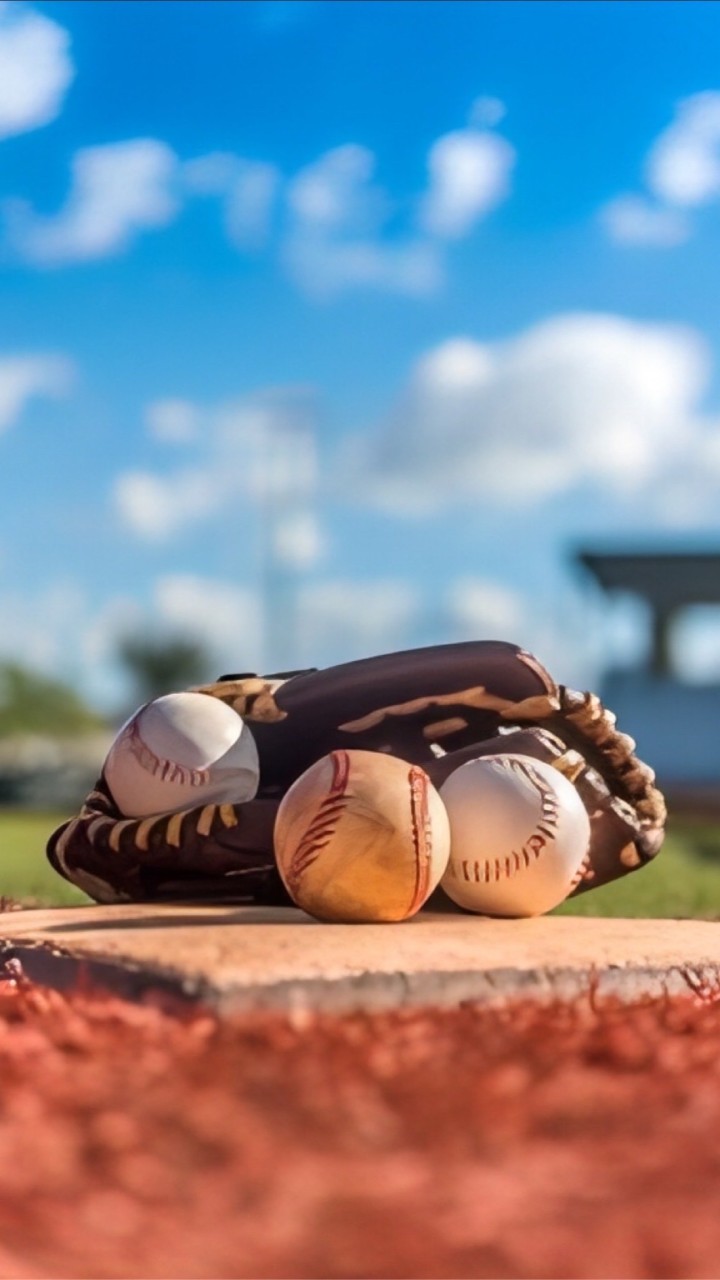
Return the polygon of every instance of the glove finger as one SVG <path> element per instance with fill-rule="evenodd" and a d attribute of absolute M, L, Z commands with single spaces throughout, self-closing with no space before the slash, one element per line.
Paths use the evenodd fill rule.
<path fill-rule="evenodd" d="M 277 802 L 253 800 L 241 805 L 211 805 L 140 819 L 122 818 L 101 784 L 88 798 L 79 815 L 53 833 L 48 844 L 48 856 L 55 869 L 98 901 L 142 900 L 161 895 L 165 883 L 186 879 L 190 895 L 194 881 L 213 879 L 243 881 L 243 889 L 251 893 L 255 877 L 262 885 L 276 877 L 272 838 Z"/>

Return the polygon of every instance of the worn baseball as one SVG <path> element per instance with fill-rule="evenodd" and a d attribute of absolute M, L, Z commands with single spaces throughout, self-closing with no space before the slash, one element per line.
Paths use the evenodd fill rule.
<path fill-rule="evenodd" d="M 573 783 L 547 763 L 521 755 L 506 754 L 479 758 L 460 766 L 439 789 L 450 819 L 451 853 L 441 887 L 456 904 L 479 914 L 512 917 L 536 916 L 550 910 L 566 898 L 587 855 L 590 837 L 590 820 Z"/>
<path fill-rule="evenodd" d="M 287 890 L 297 905 L 321 920 L 355 922 L 404 920 L 416 913 L 439 882 L 448 862 L 450 839 L 448 818 L 439 795 L 424 770 L 389 755 L 358 750 L 336 750 L 317 761 L 295 781 L 280 803 L 275 826 L 275 850 L 278 868 Z"/>
<path fill-rule="evenodd" d="M 189 691 L 173 693 L 155 699 L 138 710 L 121 729 L 111 747 L 103 767 L 104 777 L 114 800 L 122 814 L 129 817 L 144 817 L 212 803 L 241 803 L 255 796 L 259 778 L 258 754 L 252 734 L 239 715 L 223 702 L 204 694 Z"/>

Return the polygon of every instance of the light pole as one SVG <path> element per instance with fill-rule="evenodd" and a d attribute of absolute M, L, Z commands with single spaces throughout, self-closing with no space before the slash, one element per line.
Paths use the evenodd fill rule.
<path fill-rule="evenodd" d="M 302 665 L 302 611 L 298 590 L 302 575 L 317 557 L 319 546 L 316 514 L 318 479 L 317 441 L 311 404 L 307 395 L 298 392 L 293 399 L 269 400 L 265 407 L 262 428 L 262 464 L 260 470 L 261 579 L 263 651 L 266 670 L 287 670 Z"/>

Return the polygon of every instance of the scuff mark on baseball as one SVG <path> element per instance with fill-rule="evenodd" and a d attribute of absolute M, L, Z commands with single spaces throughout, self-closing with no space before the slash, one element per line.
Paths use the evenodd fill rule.
<path fill-rule="evenodd" d="M 438 883 L 448 863 L 450 840 L 449 821 L 440 796 L 423 769 L 386 754 L 357 750 L 336 750 L 320 759 L 296 780 L 280 803 L 274 833 L 276 861 L 282 880 L 296 904 L 321 920 L 354 922 L 399 921 L 416 914 Z"/>
<path fill-rule="evenodd" d="M 590 847 L 590 818 L 574 785 L 550 764 L 522 755 L 504 754 L 471 760 L 451 773 L 439 790 L 450 820 L 451 852 L 441 888 L 460 906 L 481 914 L 515 917 L 540 915 L 550 910 L 568 897 Z"/>

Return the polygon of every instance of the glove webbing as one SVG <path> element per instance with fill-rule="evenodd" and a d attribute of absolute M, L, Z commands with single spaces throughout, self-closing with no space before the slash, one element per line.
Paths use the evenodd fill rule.
<path fill-rule="evenodd" d="M 576 691 L 559 685 L 556 696 L 543 695 L 506 707 L 501 713 L 502 720 L 520 723 L 541 722 L 571 746 L 577 747 L 590 765 L 598 771 L 614 794 L 631 806 L 648 838 L 644 843 L 649 856 L 655 852 L 653 834 L 664 829 L 667 812 L 663 795 L 655 785 L 655 772 L 636 756 L 634 739 L 616 729 L 616 718 L 594 693 Z"/>

